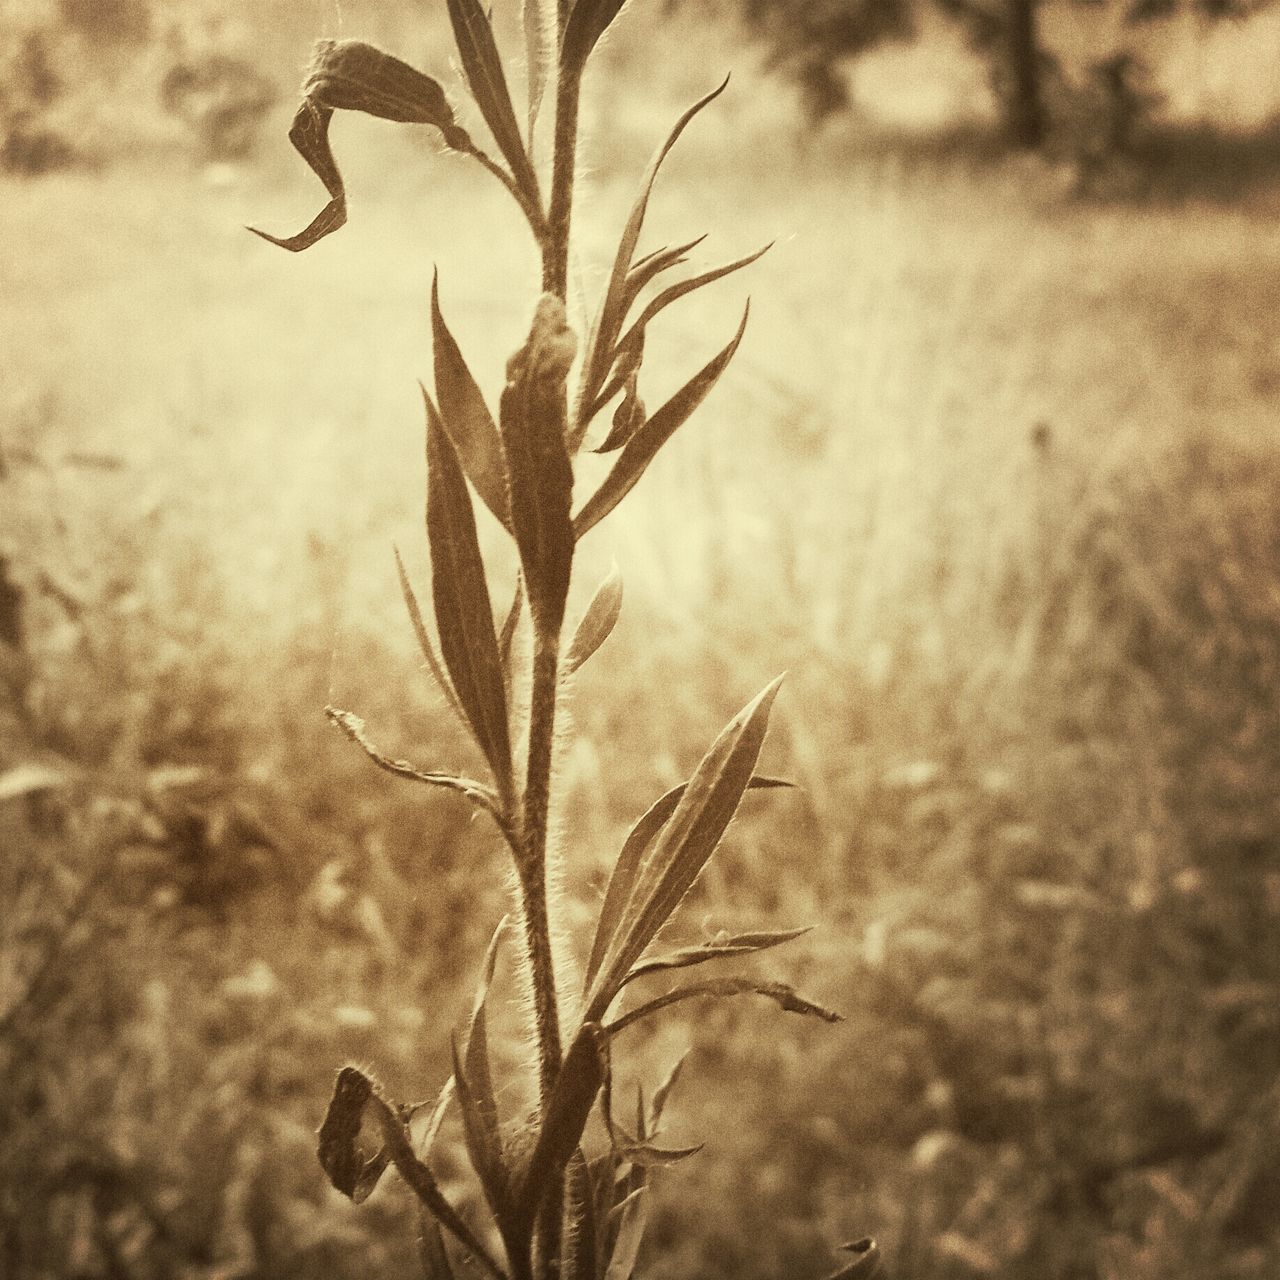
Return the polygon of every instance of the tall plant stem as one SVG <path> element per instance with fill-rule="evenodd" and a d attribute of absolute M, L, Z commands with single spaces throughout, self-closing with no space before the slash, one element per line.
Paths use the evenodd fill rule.
<path fill-rule="evenodd" d="M 546 869 L 549 796 L 558 685 L 559 634 L 547 634 L 535 619 L 526 786 L 522 804 L 520 878 L 526 946 L 529 960 L 539 1049 L 540 1097 L 544 1116 L 560 1068 L 562 1056 L 556 986 L 548 913 Z"/>
<path fill-rule="evenodd" d="M 562 65 L 557 85 L 553 169 L 548 218 L 548 227 L 543 258 L 543 290 L 565 300 L 567 292 L 567 275 L 576 157 L 581 73 L 565 69 Z"/>

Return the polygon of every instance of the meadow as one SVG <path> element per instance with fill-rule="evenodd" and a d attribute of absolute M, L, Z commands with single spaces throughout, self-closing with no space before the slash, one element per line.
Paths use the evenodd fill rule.
<path fill-rule="evenodd" d="M 690 1048 L 693 1070 L 670 1106 L 672 1135 L 707 1149 L 658 1180 L 658 1220 L 640 1274 L 666 1280 L 822 1275 L 839 1241 L 874 1233 L 896 1280 L 1261 1280 L 1280 1271 L 1275 1150 L 1280 1137 L 1280 467 L 1271 438 L 1280 386 L 1280 186 L 1185 187 L 1112 203 L 1069 198 L 1044 171 L 957 147 L 894 145 L 839 128 L 807 139 L 792 101 L 714 29 L 658 36 L 631 19 L 588 89 L 588 175 L 574 275 L 594 285 L 664 116 L 736 66 L 734 82 L 663 172 L 652 207 L 652 247 L 713 230 L 699 261 L 711 264 L 775 242 L 758 265 L 671 310 L 652 342 L 673 379 L 722 345 L 748 292 L 752 319 L 737 363 L 606 531 L 584 544 L 570 615 L 615 560 L 627 584 L 619 629 L 576 685 L 557 798 L 571 883 L 602 883 L 606 856 L 654 795 L 684 778 L 721 723 L 779 670 L 789 671 L 763 761 L 801 789 L 769 809 L 750 801 L 697 893 L 717 926 L 819 924 L 771 966 L 846 1015 L 834 1029 L 758 1007 L 704 1009 L 626 1046 L 651 1073 Z M 461 805 L 384 779 L 323 720 L 326 701 L 357 710 L 393 754 L 467 764 L 469 749 L 422 674 L 396 586 L 393 541 L 423 578 L 421 400 L 414 381 L 429 369 L 431 273 L 490 399 L 529 319 L 505 303 L 510 278 L 534 289 L 537 268 L 498 193 L 413 131 L 345 117 L 333 129 L 353 202 L 349 226 L 297 260 L 244 233 L 244 224 L 291 229 L 313 213 L 319 187 L 286 147 L 287 101 L 248 163 L 208 168 L 166 139 L 125 148 L 99 169 L 0 179 L 0 653 L 0 965 L 0 1276 L 26 1277 L 400 1277 L 416 1273 L 401 1191 L 388 1185 L 357 1209 L 325 1187 L 313 1136 L 341 1063 L 371 1066 L 402 1098 L 432 1095 L 502 898 L 496 843 Z M 564 961 L 581 964 L 588 901 L 569 896 L 560 921 Z M 441 1181 L 462 1191 L 458 1134 L 447 1126 Z"/>

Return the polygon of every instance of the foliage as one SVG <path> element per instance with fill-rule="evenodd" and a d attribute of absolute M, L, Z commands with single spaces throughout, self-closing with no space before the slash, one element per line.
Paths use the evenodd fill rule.
<path fill-rule="evenodd" d="M 624 1123 L 612 1104 L 613 1043 L 623 1031 L 684 1000 L 763 994 L 788 1011 L 835 1023 L 840 1017 L 780 982 L 740 977 L 682 984 L 615 1014 L 625 987 L 653 975 L 763 951 L 797 936 L 797 931 L 742 933 L 664 955 L 654 945 L 713 855 L 747 790 L 785 785 L 755 774 L 779 681 L 772 682 L 727 725 L 687 782 L 667 793 L 640 818 L 618 856 L 599 914 L 572 1033 L 565 1048 L 548 888 L 550 801 L 555 778 L 554 733 L 564 680 L 595 655 L 620 615 L 621 579 L 612 573 L 586 611 L 562 660 L 562 633 L 577 543 L 620 504 L 719 379 L 742 341 L 746 314 L 729 344 L 651 414 L 638 393 L 649 324 L 674 301 L 756 260 L 758 253 L 659 290 L 627 325 L 650 285 L 683 263 L 696 242 L 639 253 L 647 207 L 658 170 L 688 124 L 724 91 L 724 83 L 681 115 L 643 177 L 583 352 L 577 390 L 568 387 L 580 343 L 567 321 L 566 301 L 581 81 L 594 48 L 622 7 L 614 0 L 524 6 L 530 89 L 524 129 L 517 119 L 490 15 L 472 0 L 449 0 L 449 15 L 466 85 L 503 159 L 495 160 L 473 140 L 438 81 L 371 45 L 351 40 L 318 42 L 289 137 L 331 198 L 307 227 L 292 236 L 257 235 L 294 253 L 311 247 L 347 221 L 345 185 L 329 144 L 329 125 L 336 109 L 433 127 L 449 149 L 474 161 L 502 184 L 520 208 L 541 254 L 543 287 L 525 343 L 509 360 L 496 423 L 442 314 L 437 284 L 431 293 L 436 396 L 425 389 L 428 533 L 435 639 L 397 554 L 402 591 L 425 662 L 446 702 L 482 754 L 488 781 L 390 758 L 372 743 L 359 716 L 332 706 L 328 717 L 388 774 L 457 793 L 490 819 L 508 846 L 519 886 L 519 911 L 532 1021 L 525 1041 L 537 1058 L 538 1108 L 534 1120 L 503 1119 L 490 1056 L 487 1004 L 506 921 L 494 933 L 469 1022 L 452 1041 L 452 1074 L 441 1088 L 424 1135 L 412 1132 L 414 1113 L 355 1065 L 342 1068 L 320 1133 L 319 1159 L 333 1186 L 359 1204 L 392 1165 L 420 1202 L 425 1272 L 441 1280 L 464 1258 L 494 1277 L 626 1280 L 634 1271 L 648 1206 L 649 1169 L 686 1159 L 696 1148 L 665 1148 L 656 1141 L 674 1074 Z M 445 1193 L 428 1160 L 441 1119 L 453 1100 L 461 1113 L 468 1156 L 490 1220 L 478 1228 Z M 498 626 L 468 482 L 515 544 L 520 566 L 514 599 Z M 617 458 L 601 483 L 574 514 L 575 460 L 599 415 L 617 399 L 611 426 L 593 450 Z M 549 198 L 544 202 L 535 157 L 536 122 L 548 84 L 555 88 Z M 880 1268 L 877 1247 L 861 1240 L 839 1277 L 869 1276 Z M 605 1147 L 594 1155 L 586 1131 L 598 1099 Z M 525 672 L 514 640 L 526 619 L 532 657 Z"/>

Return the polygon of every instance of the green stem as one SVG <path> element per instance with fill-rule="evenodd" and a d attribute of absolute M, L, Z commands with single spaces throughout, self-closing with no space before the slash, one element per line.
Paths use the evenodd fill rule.
<path fill-rule="evenodd" d="M 522 805 L 520 879 L 526 945 L 530 966 L 539 1049 L 540 1095 L 544 1117 L 560 1068 L 562 1056 L 556 986 L 547 901 L 546 870 L 549 797 L 558 684 L 559 635 L 545 633 L 535 622 L 526 785 Z"/>

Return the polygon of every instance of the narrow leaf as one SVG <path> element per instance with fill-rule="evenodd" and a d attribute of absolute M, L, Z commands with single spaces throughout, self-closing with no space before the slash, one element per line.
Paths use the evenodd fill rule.
<path fill-rule="evenodd" d="M 446 0 L 464 75 L 485 120 L 522 191 L 535 205 L 539 201 L 537 179 L 522 140 L 489 17 L 478 0 Z"/>
<path fill-rule="evenodd" d="M 627 273 L 623 297 L 625 302 L 624 313 L 628 311 L 644 288 L 662 272 L 682 264 L 688 259 L 684 256 L 700 245 L 707 238 L 705 234 L 679 246 L 657 250 L 636 261 Z"/>
<path fill-rule="evenodd" d="M 638 317 L 619 341 L 619 351 L 627 350 L 629 345 L 639 341 L 648 325 L 655 317 L 677 300 L 752 264 L 765 254 L 772 246 L 772 241 L 756 251 L 730 263 L 714 268 L 674 284 L 661 291 L 645 305 Z"/>
<path fill-rule="evenodd" d="M 643 1188 L 624 1203 L 613 1249 L 605 1275 L 605 1280 L 631 1280 L 634 1275 L 647 1222 L 649 1209 L 649 1197 Z"/>
<path fill-rule="evenodd" d="M 549 13 L 547 0 L 523 0 L 522 15 L 526 44 L 528 91 L 528 151 L 532 155 L 535 126 L 555 55 L 557 21 L 553 6 Z"/>
<path fill-rule="evenodd" d="M 785 1011 L 818 1018 L 829 1023 L 843 1021 L 841 1015 L 801 996 L 788 984 L 745 977 L 729 977 L 695 983 L 680 987 L 647 1001 L 605 1025 L 606 1031 L 611 1037 L 641 1020 L 677 1003 L 696 998 L 727 998 L 744 994 L 754 994 L 772 999 Z"/>
<path fill-rule="evenodd" d="M 563 667 L 565 675 L 572 675 L 593 655 L 610 635 L 618 619 L 622 603 L 623 583 L 616 562 L 593 596 L 576 630 L 565 657 Z"/>
<path fill-rule="evenodd" d="M 458 702 L 457 697 L 436 653 L 435 648 L 424 621 L 418 600 L 410 582 L 398 547 L 393 547 L 399 581 L 402 593 L 415 635 L 431 676 L 458 720 L 466 727 L 467 723 L 466 716 Z"/>
<path fill-rule="evenodd" d="M 651 1104 L 649 1126 L 650 1133 L 656 1133 L 660 1125 L 668 1101 L 678 1081 L 688 1054 L 684 1054 L 674 1063 L 667 1076 L 655 1091 Z"/>
<path fill-rule="evenodd" d="M 482 394 L 442 314 L 439 303 L 438 278 L 436 274 L 432 284 L 432 311 L 434 366 L 437 397 L 442 421 L 466 474 L 484 503 L 504 527 L 510 529 L 509 505 L 501 439 Z"/>
<path fill-rule="evenodd" d="M 454 1076 L 464 1123 L 464 1132 L 469 1154 L 495 1218 L 501 1227 L 510 1227 L 509 1202 L 509 1176 L 504 1164 L 501 1131 L 488 1051 L 486 1003 L 496 964 L 497 949 L 508 922 L 505 916 L 497 927 L 489 945 L 468 1028 L 465 1051 L 460 1065 L 455 1044 Z"/>
<path fill-rule="evenodd" d="M 587 410 L 589 421 L 621 390 L 625 392 L 622 414 L 615 413 L 612 428 L 603 442 L 594 451 L 602 453 L 621 447 L 643 423 L 645 415 L 638 394 L 638 379 L 644 355 L 646 333 L 639 331 L 617 350 L 612 377 Z"/>
<path fill-rule="evenodd" d="M 456 1280 L 456 1275 L 449 1258 L 439 1223 L 423 1208 L 420 1212 L 419 1235 L 419 1260 L 425 1280 Z"/>
<path fill-rule="evenodd" d="M 661 165 L 689 122 L 727 87 L 728 77 L 719 87 L 698 101 L 681 116 L 651 161 L 642 180 L 639 193 L 621 237 L 599 315 L 593 330 L 593 338 L 583 367 L 579 403 L 586 406 L 592 403 L 607 376 L 618 337 L 630 306 L 627 284 L 653 185 Z M 570 447 L 576 451 L 586 430 L 586 422 L 578 421 Z"/>
<path fill-rule="evenodd" d="M 617 1156 L 632 1166 L 632 1173 L 628 1178 L 626 1186 L 627 1193 L 633 1193 L 647 1184 L 647 1169 L 655 1167 L 666 1167 L 690 1158 L 702 1149 L 702 1143 L 688 1148 L 662 1149 L 653 1144 L 641 1125 L 639 1137 L 629 1134 L 613 1117 L 611 1075 L 607 1073 L 603 1088 L 602 1112 L 613 1149 Z M 638 1099 L 641 1121 L 643 1121 L 643 1096 Z"/>
<path fill-rule="evenodd" d="M 852 1261 L 829 1276 L 826 1280 L 870 1280 L 883 1274 L 883 1260 L 877 1243 L 869 1237 L 842 1246 L 843 1250 L 855 1255 Z"/>
<path fill-rule="evenodd" d="M 584 990 L 589 990 L 607 950 L 615 940 L 624 910 L 631 896 L 642 860 L 650 845 L 675 812 L 686 791 L 687 784 L 679 784 L 660 797 L 635 824 L 623 845 L 606 890 L 601 909 L 586 971 Z M 748 784 L 748 790 L 785 788 L 795 785 L 786 780 L 767 776 L 753 775 Z"/>
<path fill-rule="evenodd" d="M 521 1219 L 531 1223 L 543 1196 L 555 1186 L 580 1143 L 592 1107 L 605 1079 L 607 1056 L 607 1042 L 599 1025 L 587 1021 L 579 1030 L 566 1054 L 548 1103 L 546 1115 L 518 1194 L 518 1207 Z"/>
<path fill-rule="evenodd" d="M 682 969 L 724 958 L 732 958 L 755 953 L 781 945 L 810 931 L 810 926 L 785 931 L 746 933 L 726 938 L 722 941 L 710 941 L 653 958 L 632 968 L 622 980 L 622 986 L 654 973 Z"/>
<path fill-rule="evenodd" d="M 456 454 L 432 401 L 424 392 L 428 416 L 427 439 L 428 500 L 426 521 L 433 571 L 433 597 L 442 653 L 454 687 L 476 739 L 492 768 L 501 797 L 510 797 L 513 784 L 511 750 L 503 677 L 484 566 L 479 550 L 471 501 Z"/>
<path fill-rule="evenodd" d="M 658 451 L 704 400 L 735 354 L 744 333 L 749 311 L 748 307 L 737 332 L 729 344 L 646 421 L 628 440 L 614 466 L 602 484 L 574 518 L 574 533 L 579 539 L 613 509 L 638 481 Z"/>
<path fill-rule="evenodd" d="M 514 642 L 523 609 L 524 592 L 522 579 L 518 573 L 512 603 L 505 616 L 499 639 L 500 660 L 502 665 L 505 691 L 508 707 L 512 705 L 514 671 L 513 664 Z"/>
<path fill-rule="evenodd" d="M 569 74 L 580 74 L 598 41 L 617 16 L 626 0 L 576 0 L 565 28 L 562 57 L 562 63 Z"/>
<path fill-rule="evenodd" d="M 615 997 L 623 979 L 684 898 L 718 844 L 750 784 L 767 729 L 769 714 L 782 678 L 776 678 L 726 726 L 698 766 L 669 821 L 663 827 L 647 857 L 640 864 L 634 876 L 635 883 L 588 1002 L 587 1018 L 599 1020 Z"/>
<path fill-rule="evenodd" d="M 455 1096 L 455 1080 L 451 1074 L 444 1082 L 433 1104 L 419 1144 L 419 1155 L 424 1158 L 430 1154 L 435 1142 L 449 1106 Z M 418 1111 L 425 1109 L 425 1102 L 406 1108 L 406 1120 L 411 1120 Z"/>
<path fill-rule="evenodd" d="M 343 225 L 347 217 L 345 188 L 328 140 L 329 125 L 334 109 L 356 110 L 391 121 L 431 124 L 440 130 L 448 147 L 467 154 L 478 154 L 468 134 L 456 122 L 451 105 L 438 81 L 365 42 L 320 40 L 315 46 L 311 66 L 303 86 L 303 98 L 292 123 L 288 138 L 326 188 L 331 201 L 301 233 L 283 239 L 250 227 L 255 234 L 294 253 L 307 248 Z"/>
<path fill-rule="evenodd" d="M 502 396 L 500 422 L 510 489 L 512 528 L 519 549 L 530 607 L 535 625 L 557 632 L 562 623 L 572 566 L 574 536 L 571 513 L 573 474 L 565 439 L 567 409 L 564 386 L 577 344 L 566 322 L 564 304 L 552 295 L 544 295 L 538 304 L 528 340 L 507 365 L 507 384 Z"/>
<path fill-rule="evenodd" d="M 501 824 L 502 816 L 498 796 L 491 787 L 469 778 L 449 774 L 421 771 L 405 761 L 391 758 L 381 753 L 368 737 L 364 720 L 352 713 L 332 706 L 326 706 L 325 713 L 328 719 L 364 751 L 374 764 L 385 771 L 408 780 L 455 790 L 463 794 L 473 803 L 491 813 Z"/>

